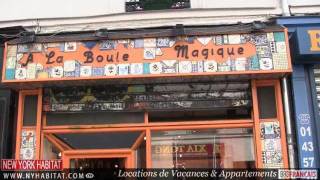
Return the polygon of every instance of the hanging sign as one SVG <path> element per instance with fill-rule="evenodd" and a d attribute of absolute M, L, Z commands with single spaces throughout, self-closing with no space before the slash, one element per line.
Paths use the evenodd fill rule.
<path fill-rule="evenodd" d="M 221 35 L 209 36 L 165 37 L 157 38 L 130 39 L 95 41 L 82 41 L 54 43 L 39 43 L 27 44 L 7 45 L 4 71 L 3 82 L 41 81 L 52 80 L 81 79 L 96 79 L 126 77 L 137 77 L 156 76 L 198 74 L 216 74 L 220 72 L 226 73 L 234 71 L 244 71 L 271 72 L 274 70 L 289 70 L 286 41 L 284 32 L 273 32 L 269 33 Z"/>

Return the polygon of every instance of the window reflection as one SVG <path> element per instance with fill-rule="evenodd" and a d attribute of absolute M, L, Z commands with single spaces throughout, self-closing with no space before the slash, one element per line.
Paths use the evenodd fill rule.
<path fill-rule="evenodd" d="M 60 150 L 46 138 L 44 138 L 43 145 L 43 159 L 48 160 L 57 159 L 61 159 L 62 154 Z"/>
<path fill-rule="evenodd" d="M 242 128 L 237 128 L 233 129 L 223 129 L 201 130 L 188 130 L 168 131 L 152 132 L 152 163 L 154 168 L 251 168 L 255 167 L 255 162 L 252 129 Z"/>

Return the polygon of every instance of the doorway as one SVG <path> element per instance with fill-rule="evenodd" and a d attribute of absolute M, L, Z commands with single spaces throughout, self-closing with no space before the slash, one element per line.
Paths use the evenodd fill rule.
<path fill-rule="evenodd" d="M 118 169 L 119 168 L 133 168 L 134 164 L 134 158 L 135 160 L 134 153 L 130 150 L 124 149 L 112 150 L 108 149 L 105 149 L 101 150 L 67 150 L 63 152 L 63 168 L 75 168 L 79 169 L 104 168 Z"/>
<path fill-rule="evenodd" d="M 125 158 L 76 158 L 70 160 L 70 168 L 74 168 L 82 170 L 83 169 L 121 169 L 125 168 Z"/>

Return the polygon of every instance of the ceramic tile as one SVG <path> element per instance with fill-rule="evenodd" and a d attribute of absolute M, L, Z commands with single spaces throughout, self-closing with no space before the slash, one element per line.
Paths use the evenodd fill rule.
<path fill-rule="evenodd" d="M 92 70 L 92 76 L 103 76 L 104 75 L 104 71 L 105 71 L 104 67 L 93 67 Z"/>
<path fill-rule="evenodd" d="M 63 77 L 64 73 L 63 68 L 62 66 L 56 66 L 51 68 L 50 77 L 55 78 L 59 78 Z"/>
<path fill-rule="evenodd" d="M 148 60 L 155 59 L 156 55 L 156 49 L 154 48 L 144 48 L 144 59 L 150 59 Z"/>
<path fill-rule="evenodd" d="M 5 78 L 7 80 L 11 80 L 15 79 L 15 69 L 6 69 Z"/>
<path fill-rule="evenodd" d="M 31 47 L 26 44 L 18 44 L 17 52 L 20 53 L 25 53 L 30 51 L 29 47 L 30 48 Z"/>
<path fill-rule="evenodd" d="M 64 61 L 64 72 L 71 72 L 75 71 L 76 63 L 76 61 L 74 60 L 68 60 Z"/>
<path fill-rule="evenodd" d="M 144 40 L 142 39 L 135 39 L 134 42 L 134 47 L 137 48 L 143 48 L 144 46 Z"/>
<path fill-rule="evenodd" d="M 24 54 L 21 53 L 18 53 L 17 55 L 16 53 L 17 61 L 20 61 L 22 58 Z"/>
<path fill-rule="evenodd" d="M 278 53 L 286 53 L 286 43 L 284 42 L 276 42 L 276 48 Z"/>
<path fill-rule="evenodd" d="M 199 36 L 201 37 L 197 37 L 197 39 L 202 45 L 206 46 L 212 39 L 212 37 L 210 36 Z"/>
<path fill-rule="evenodd" d="M 113 64 L 107 64 L 105 67 L 105 75 L 108 76 L 115 76 L 117 73 L 117 65 Z"/>
<path fill-rule="evenodd" d="M 133 63 L 131 64 L 130 65 L 130 74 L 138 75 L 139 74 L 143 74 L 143 63 Z"/>
<path fill-rule="evenodd" d="M 86 42 L 82 42 L 82 43 L 86 48 L 90 50 L 94 48 L 97 44 L 97 42 L 95 41 L 84 41 Z"/>
<path fill-rule="evenodd" d="M 179 73 L 191 73 L 192 71 L 192 65 L 191 61 L 179 61 Z"/>
<path fill-rule="evenodd" d="M 260 57 L 264 57 L 268 58 L 272 57 L 271 51 L 269 46 L 267 45 L 262 45 L 260 46 L 256 46 L 256 51 L 259 56 Z"/>
<path fill-rule="evenodd" d="M 229 44 L 240 44 L 241 42 L 241 40 L 240 35 L 228 35 L 228 38 Z"/>
<path fill-rule="evenodd" d="M 274 40 L 277 42 L 284 42 L 285 40 L 285 36 L 284 32 L 276 32 L 272 33 L 274 34 Z"/>
<path fill-rule="evenodd" d="M 150 74 L 161 74 L 162 72 L 162 63 L 158 62 L 153 62 L 155 63 L 150 63 L 150 67 L 149 65 L 150 69 Z"/>
<path fill-rule="evenodd" d="M 101 41 L 100 44 L 100 50 L 110 50 L 115 49 L 116 45 L 115 41 L 111 40 L 104 40 L 106 41 Z"/>
<path fill-rule="evenodd" d="M 160 56 L 164 54 L 163 53 L 161 49 L 162 48 L 156 48 L 156 56 Z"/>
<path fill-rule="evenodd" d="M 272 55 L 273 59 L 274 69 L 278 70 L 287 69 L 288 69 L 288 63 L 287 54 L 285 53 L 275 53 Z"/>
<path fill-rule="evenodd" d="M 257 56 L 256 55 L 249 58 L 250 65 L 249 69 L 252 70 L 259 70 L 260 69 L 259 60 Z"/>
<path fill-rule="evenodd" d="M 231 61 L 229 60 L 223 63 L 219 63 L 218 66 L 218 71 L 220 72 L 224 72 L 232 70 L 231 69 Z"/>
<path fill-rule="evenodd" d="M 72 52 L 77 50 L 77 42 L 65 42 L 64 47 L 64 51 L 67 52 Z"/>
<path fill-rule="evenodd" d="M 130 64 L 118 64 L 117 68 L 118 66 L 118 75 L 128 75 L 129 74 L 129 70 Z"/>
<path fill-rule="evenodd" d="M 223 36 L 219 35 L 215 36 L 215 44 L 218 45 L 222 45 L 223 43 Z"/>
<path fill-rule="evenodd" d="M 17 56 L 16 55 L 18 51 L 17 50 L 17 45 L 8 45 L 7 48 L 7 55 L 6 53 L 7 57 L 13 56 Z"/>
<path fill-rule="evenodd" d="M 157 44 L 156 38 L 145 38 L 144 41 L 144 48 L 154 48 L 158 45 Z"/>
<path fill-rule="evenodd" d="M 81 66 L 80 69 L 80 76 L 83 77 L 90 77 L 92 74 L 92 66 Z"/>
<path fill-rule="evenodd" d="M 223 44 L 229 44 L 229 42 L 228 35 L 222 35 L 223 39 Z"/>
<path fill-rule="evenodd" d="M 9 69 L 14 69 L 16 66 L 17 58 L 15 57 L 8 57 L 6 61 L 6 68 Z"/>
<path fill-rule="evenodd" d="M 36 64 L 34 63 L 29 63 L 27 66 L 27 79 L 35 79 L 36 77 Z"/>
<path fill-rule="evenodd" d="M 143 74 L 150 74 L 150 66 L 149 68 L 150 64 L 151 63 L 143 63 Z"/>
<path fill-rule="evenodd" d="M 169 47 L 170 45 L 170 39 L 168 38 L 157 38 L 157 47 Z"/>
<path fill-rule="evenodd" d="M 269 45 L 271 53 L 276 53 L 277 52 L 276 43 L 273 41 L 269 41 Z"/>
<path fill-rule="evenodd" d="M 32 44 L 29 48 L 29 51 L 32 52 L 41 52 L 43 48 L 41 47 L 43 47 L 42 44 L 38 43 L 36 43 Z"/>
<path fill-rule="evenodd" d="M 215 61 L 204 61 L 204 72 L 216 72 L 217 70 L 217 62 Z"/>
<path fill-rule="evenodd" d="M 270 41 L 275 41 L 274 36 L 275 35 L 271 32 L 272 33 L 267 33 L 267 39 L 270 43 Z"/>
<path fill-rule="evenodd" d="M 161 60 L 161 65 L 163 73 L 178 73 L 178 67 L 179 69 L 178 62 L 177 60 L 163 60 L 162 62 Z"/>
<path fill-rule="evenodd" d="M 262 70 L 272 70 L 273 68 L 273 63 L 271 58 L 261 58 L 259 61 L 261 71 Z"/>
<path fill-rule="evenodd" d="M 17 68 L 15 72 L 15 79 L 20 80 L 22 80 L 26 78 L 27 74 L 26 68 Z"/>
<path fill-rule="evenodd" d="M 245 58 L 238 58 L 237 60 L 236 58 L 235 65 L 235 70 L 238 71 L 245 71 L 247 66 L 247 59 Z"/>

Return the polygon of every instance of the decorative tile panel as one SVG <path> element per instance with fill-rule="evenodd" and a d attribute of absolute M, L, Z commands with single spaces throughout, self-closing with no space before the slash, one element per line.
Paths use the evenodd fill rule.
<path fill-rule="evenodd" d="M 3 80 L 22 82 L 25 80 L 58 80 L 59 78 L 76 80 L 84 77 L 88 78 L 97 79 L 105 77 L 112 77 L 116 78 L 120 75 L 145 77 L 154 74 L 167 76 L 171 74 L 180 75 L 192 74 L 194 75 L 201 74 L 214 75 L 223 73 L 224 74 L 234 71 L 251 71 L 255 71 L 263 73 L 271 73 L 281 70 L 285 72 L 290 72 L 288 61 L 287 48 L 284 32 L 269 33 L 216 35 L 206 36 L 166 37 L 138 39 L 128 39 L 74 42 L 52 43 L 43 43 L 8 45 L 6 53 L 5 70 Z"/>

